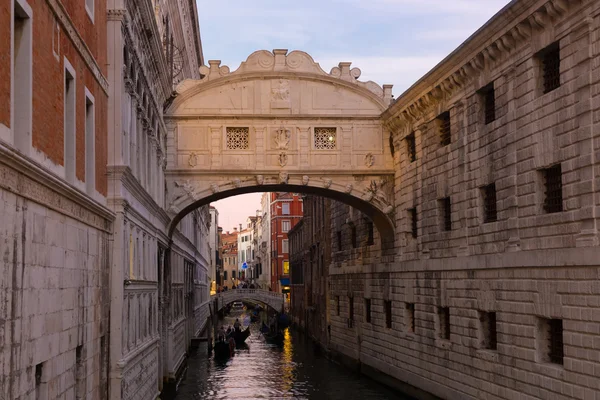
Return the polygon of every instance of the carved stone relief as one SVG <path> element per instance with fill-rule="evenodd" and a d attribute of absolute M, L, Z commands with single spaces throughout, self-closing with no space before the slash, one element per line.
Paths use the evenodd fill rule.
<path fill-rule="evenodd" d="M 190 154 L 188 161 L 188 163 L 190 167 L 194 167 L 197 166 L 198 162 L 198 158 L 196 154 L 194 152 Z"/>
<path fill-rule="evenodd" d="M 369 168 L 373 166 L 375 161 L 375 158 L 373 154 L 371 153 L 367 153 L 365 156 L 364 160 L 365 166 Z"/>
<path fill-rule="evenodd" d="M 302 178 L 302 183 L 304 186 L 308 185 L 310 179 L 309 176 L 305 175 Z"/>
<path fill-rule="evenodd" d="M 262 185 L 264 181 L 264 176 L 262 175 L 257 175 L 256 178 L 257 185 Z"/>
<path fill-rule="evenodd" d="M 287 184 L 289 179 L 289 176 L 287 172 L 280 172 L 279 177 L 279 182 L 282 184 Z"/>
<path fill-rule="evenodd" d="M 285 152 L 281 152 L 278 157 L 279 165 L 282 167 L 286 166 L 288 162 L 288 156 Z"/>
<path fill-rule="evenodd" d="M 282 127 L 281 128 L 277 130 L 274 138 L 275 146 L 277 150 L 286 150 L 289 148 L 289 144 L 291 137 L 291 131 Z"/>
<path fill-rule="evenodd" d="M 330 179 L 323 179 L 323 187 L 327 189 L 329 189 L 332 183 L 332 180 Z"/>
<path fill-rule="evenodd" d="M 271 108 L 280 109 L 285 109 L 291 107 L 290 98 L 290 85 L 288 80 L 282 79 L 273 82 L 273 86 L 271 90 Z"/>

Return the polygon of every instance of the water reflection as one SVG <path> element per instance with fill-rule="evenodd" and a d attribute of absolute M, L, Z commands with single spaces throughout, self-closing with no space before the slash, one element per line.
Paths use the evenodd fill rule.
<path fill-rule="evenodd" d="M 409 398 L 398 394 L 364 377 L 360 376 L 332 363 L 314 351 L 313 347 L 304 336 L 294 331 L 285 330 L 283 346 L 270 345 L 264 342 L 256 324 L 251 328 L 252 334 L 246 341 L 246 345 L 238 348 L 234 357 L 225 361 L 219 361 L 207 356 L 206 346 L 202 346 L 196 353 L 191 355 L 187 377 L 181 386 L 176 400 L 193 399 L 300 399 L 346 400 L 350 399 L 379 400 L 408 400 Z M 242 321 L 246 320 L 244 313 L 225 318 L 224 325 L 232 324 L 237 316 Z"/>

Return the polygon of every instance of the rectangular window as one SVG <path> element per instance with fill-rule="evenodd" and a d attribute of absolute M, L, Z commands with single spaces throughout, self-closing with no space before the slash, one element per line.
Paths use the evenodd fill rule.
<path fill-rule="evenodd" d="M 340 297 L 338 296 L 335 297 L 336 305 L 336 315 L 339 316 L 340 314 Z"/>
<path fill-rule="evenodd" d="M 227 281 L 228 277 L 228 272 L 226 269 L 223 274 L 224 281 Z M 232 271 L 232 276 L 234 272 L 235 271 Z"/>
<path fill-rule="evenodd" d="M 283 220 L 282 223 L 282 232 L 285 233 L 289 232 L 290 228 L 290 224 L 291 225 L 289 220 Z"/>
<path fill-rule="evenodd" d="M 413 238 L 417 238 L 418 234 L 417 219 L 417 212 L 416 208 L 412 208 L 408 210 L 409 219 L 410 221 L 411 233 Z"/>
<path fill-rule="evenodd" d="M 282 203 L 282 214 L 285 215 L 289 215 L 290 213 L 290 204 L 288 203 Z"/>
<path fill-rule="evenodd" d="M 285 254 L 289 253 L 289 243 L 288 239 L 283 239 L 282 242 L 282 253 Z"/>
<path fill-rule="evenodd" d="M 544 182 L 544 189 L 545 193 L 544 202 L 544 210 L 548 213 L 554 213 L 563 211 L 562 181 L 562 176 L 561 165 L 558 164 L 542 171 Z"/>
<path fill-rule="evenodd" d="M 84 346 L 80 345 L 76 347 L 76 351 L 75 358 L 76 356 L 75 365 L 76 370 L 75 375 L 76 384 L 75 382 L 75 396 L 77 399 L 81 399 L 85 398 L 86 390 L 85 385 L 85 381 L 84 376 L 85 372 L 83 356 L 83 347 Z"/>
<path fill-rule="evenodd" d="M 374 244 L 374 226 L 372 222 L 368 220 L 367 225 L 367 245 L 370 246 Z"/>
<path fill-rule="evenodd" d="M 538 336 L 538 351 L 540 362 L 552 363 L 562 365 L 564 356 L 563 327 L 563 323 L 562 319 L 550 319 L 540 318 L 539 320 L 537 336 Z"/>
<path fill-rule="evenodd" d="M 543 93 L 546 94 L 560 87 L 561 84 L 560 79 L 560 66 L 561 62 L 560 55 L 560 47 L 558 42 L 556 42 L 541 51 L 538 56 L 541 62 L 543 85 Z"/>
<path fill-rule="evenodd" d="M 331 128 L 314 128 L 314 148 L 318 150 L 332 150 L 336 149 L 336 138 L 337 131 L 335 127 Z"/>
<path fill-rule="evenodd" d="M 438 307 L 438 331 L 440 339 L 450 340 L 450 335 L 451 331 L 450 326 L 450 312 L 448 307 Z"/>
<path fill-rule="evenodd" d="M 371 323 L 371 299 L 365 299 L 365 320 L 367 323 Z"/>
<path fill-rule="evenodd" d="M 13 108 L 14 118 L 13 122 L 14 126 L 14 146 L 24 153 L 28 155 L 31 144 L 32 118 L 32 18 L 31 9 L 25 10 L 19 3 L 19 1 L 14 1 L 14 20 L 13 43 L 14 54 L 13 63 L 13 84 L 14 104 Z"/>
<path fill-rule="evenodd" d="M 225 148 L 228 150 L 248 150 L 250 145 L 249 136 L 249 127 L 226 127 L 226 144 Z"/>
<path fill-rule="evenodd" d="M 480 328 L 482 333 L 482 340 L 481 347 L 486 349 L 495 350 L 497 349 L 497 337 L 496 312 L 489 312 L 479 311 Z"/>
<path fill-rule="evenodd" d="M 442 230 L 446 231 L 450 231 L 452 229 L 451 212 L 451 204 L 450 197 L 447 197 L 439 200 L 440 207 L 441 223 Z"/>
<path fill-rule="evenodd" d="M 75 132 L 76 126 L 76 104 L 75 71 L 65 57 L 64 84 L 64 157 L 65 177 L 70 182 L 74 182 L 76 163 L 75 144 L 76 136 Z"/>
<path fill-rule="evenodd" d="M 92 195 L 95 190 L 95 118 L 94 99 L 90 92 L 86 88 L 85 103 L 85 172 L 86 190 L 88 194 Z"/>
<path fill-rule="evenodd" d="M 237 271 L 233 270 L 231 272 L 231 276 L 234 280 L 236 277 L 236 272 Z"/>
<path fill-rule="evenodd" d="M 415 304 L 413 303 L 406 303 L 405 306 L 405 329 L 409 332 L 415 332 Z"/>
<path fill-rule="evenodd" d="M 497 221 L 497 208 L 496 191 L 495 182 L 482 188 L 483 203 L 484 209 L 484 222 L 486 223 L 493 222 Z"/>
<path fill-rule="evenodd" d="M 416 161 L 416 145 L 415 136 L 414 132 L 413 132 L 406 137 L 407 148 L 408 158 L 411 163 L 415 161 Z"/>
<path fill-rule="evenodd" d="M 353 297 L 349 296 L 348 297 L 348 302 L 349 306 L 348 311 L 348 317 L 349 321 L 348 326 L 352 328 L 354 316 L 354 306 Z"/>
<path fill-rule="evenodd" d="M 479 92 L 482 99 L 484 112 L 484 119 L 486 125 L 492 122 L 496 119 L 496 113 L 495 96 L 494 83 L 492 82 L 481 89 Z"/>
<path fill-rule="evenodd" d="M 353 248 L 356 248 L 357 246 L 357 235 L 356 228 L 353 224 L 351 227 L 351 243 Z"/>
<path fill-rule="evenodd" d="M 391 330 L 392 326 L 392 302 L 390 301 L 384 301 L 385 320 L 386 328 Z"/>
<path fill-rule="evenodd" d="M 36 399 L 44 398 L 46 397 L 41 394 L 42 390 L 41 385 L 42 387 L 43 367 L 43 363 L 40 363 L 36 365 L 35 370 L 35 383 Z"/>
<path fill-rule="evenodd" d="M 289 275 L 289 261 L 287 260 L 283 262 L 283 275 Z"/>
<path fill-rule="evenodd" d="M 441 114 L 437 117 L 437 122 L 439 130 L 440 142 L 441 146 L 445 146 L 451 144 L 451 129 L 450 112 L 448 111 Z"/>
<path fill-rule="evenodd" d="M 336 233 L 337 239 L 337 245 L 338 251 L 341 251 L 342 249 L 342 233 L 341 231 L 337 231 Z"/>

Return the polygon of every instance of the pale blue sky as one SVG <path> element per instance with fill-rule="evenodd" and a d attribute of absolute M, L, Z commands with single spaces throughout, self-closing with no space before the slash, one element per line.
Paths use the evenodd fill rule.
<path fill-rule="evenodd" d="M 393 84 L 396 98 L 458 46 L 510 1 L 506 0 L 309 0 L 301 1 L 279 0 L 244 0 L 204 1 L 198 0 L 199 21 L 205 59 L 219 59 L 233 71 L 255 50 L 282 48 L 307 51 L 327 72 L 341 61 L 350 61 L 363 72 L 359 80 L 372 80 L 380 84 Z M 223 227 L 230 228 L 260 208 L 260 194 L 237 197 L 215 205 L 219 209 Z"/>

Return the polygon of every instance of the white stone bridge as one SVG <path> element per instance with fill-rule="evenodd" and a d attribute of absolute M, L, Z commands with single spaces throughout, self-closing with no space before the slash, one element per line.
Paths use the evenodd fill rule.
<path fill-rule="evenodd" d="M 226 305 L 236 301 L 254 301 L 262 303 L 270 307 L 279 312 L 283 309 L 284 303 L 284 296 L 283 294 L 260 289 L 233 289 L 213 295 L 211 296 L 211 300 L 216 301 L 218 310 L 223 309 Z"/>

